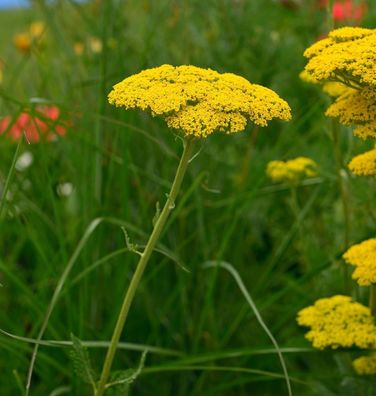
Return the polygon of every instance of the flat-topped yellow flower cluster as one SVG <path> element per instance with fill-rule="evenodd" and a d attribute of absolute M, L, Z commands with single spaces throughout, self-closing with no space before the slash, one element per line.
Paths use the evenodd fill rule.
<path fill-rule="evenodd" d="M 347 126 L 355 125 L 354 135 L 364 139 L 376 139 L 376 29 L 370 29 L 355 27 L 344 27 L 330 32 L 328 37 L 317 42 L 307 49 L 304 54 L 308 62 L 301 76 L 306 81 L 319 84 L 323 84 L 323 88 L 329 95 L 337 97 L 335 101 L 326 111 L 327 116 L 337 118 L 339 122 Z M 349 167 L 352 172 L 357 175 L 376 176 L 376 157 L 374 152 L 369 152 L 354 158 Z"/>
<path fill-rule="evenodd" d="M 354 173 L 361 176 L 376 176 L 376 148 L 356 156 L 352 159 L 348 165 L 349 169 Z"/>
<path fill-rule="evenodd" d="M 352 275 L 353 279 L 357 280 L 358 284 L 362 286 L 368 286 L 372 284 L 376 284 L 376 237 L 368 240 L 364 241 L 349 248 L 343 256 L 344 260 L 348 263 L 356 267 L 356 268 Z"/>
<path fill-rule="evenodd" d="M 111 104 L 128 108 L 138 108 L 142 110 L 150 110 L 153 116 L 161 116 L 170 128 L 182 131 L 184 135 L 204 138 L 216 131 L 228 133 L 240 132 L 244 130 L 248 120 L 260 126 L 267 126 L 268 122 L 273 119 L 289 120 L 291 116 L 289 105 L 273 91 L 260 85 L 254 84 L 239 76 L 229 73 L 222 74 L 210 69 L 204 69 L 193 66 L 179 66 L 164 65 L 146 70 L 125 79 L 114 86 L 108 97 Z"/>
<path fill-rule="evenodd" d="M 309 327 L 310 331 L 306 334 L 306 338 L 310 341 L 315 348 L 322 349 L 329 347 L 335 349 L 340 347 L 349 348 L 355 346 L 361 348 L 370 348 L 376 346 L 376 327 L 374 324 L 370 309 L 356 302 L 352 301 L 351 297 L 341 295 L 337 295 L 332 297 L 317 300 L 314 305 L 303 309 L 299 312 L 297 320 L 299 325 Z"/>
<path fill-rule="evenodd" d="M 317 176 L 317 165 L 315 161 L 309 158 L 305 157 L 299 157 L 286 161 L 282 161 L 276 160 L 268 163 L 266 173 L 273 181 L 278 182 L 285 182 L 294 184 L 304 179 L 313 177 Z"/>
<path fill-rule="evenodd" d="M 318 81 L 325 82 L 329 80 L 338 81 L 357 89 L 366 86 L 371 86 L 376 87 L 376 66 L 374 62 L 376 53 L 376 29 L 368 29 L 356 27 L 344 27 L 335 30 L 329 33 L 328 37 L 317 42 L 310 47 L 304 52 L 304 56 L 309 59 L 308 63 L 305 68 L 306 72 Z"/>

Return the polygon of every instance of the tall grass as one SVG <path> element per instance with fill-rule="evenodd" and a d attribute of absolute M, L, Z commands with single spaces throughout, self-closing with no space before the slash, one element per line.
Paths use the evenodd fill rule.
<path fill-rule="evenodd" d="M 343 394 L 340 389 L 355 385 L 359 395 L 373 383 L 353 378 L 349 353 L 339 351 L 317 352 L 309 347 L 295 321 L 296 312 L 319 297 L 343 292 L 342 265 L 344 217 L 336 177 L 336 164 L 331 143 L 330 121 L 323 116 L 327 98 L 316 89 L 301 82 L 297 76 L 305 63 L 302 54 L 305 47 L 326 30 L 325 16 L 310 1 L 293 11 L 273 1 L 114 1 L 94 1 L 84 5 L 69 1 L 58 1 L 51 5 L 39 0 L 29 10 L 0 12 L 0 57 L 6 62 L 4 82 L 0 86 L 0 116 L 17 114 L 33 102 L 43 99 L 59 106 L 72 125 L 67 136 L 51 143 L 32 145 L 23 142 L 20 150 L 32 152 L 34 161 L 26 170 L 13 169 L 1 224 L 0 254 L 0 379 L 2 395 L 22 394 L 34 345 L 39 345 L 31 390 L 31 395 L 90 394 L 89 386 L 79 381 L 69 358 L 71 332 L 88 347 L 94 367 L 100 370 L 125 289 L 135 268 L 137 257 L 126 249 L 122 227 L 126 229 L 131 242 L 144 245 L 151 229 L 157 201 L 168 191 L 178 160 L 179 143 L 161 121 L 135 112 L 126 112 L 107 106 L 106 95 L 116 81 L 140 70 L 165 63 L 190 64 L 238 74 L 275 90 L 291 104 L 294 116 L 289 124 L 275 122 L 265 131 L 261 130 L 251 138 L 251 129 L 237 136 L 212 135 L 188 170 L 183 189 L 164 234 L 146 272 L 129 315 L 114 367 L 119 371 L 138 366 L 143 349 L 149 350 L 144 369 L 132 388 L 132 395 L 254 395 L 286 394 L 286 385 L 278 356 L 230 276 L 218 269 L 204 270 L 203 262 L 231 262 L 249 291 L 265 323 L 278 342 L 288 368 L 294 395 Z M 320 177 L 299 187 L 299 214 L 295 219 L 289 214 L 289 186 L 271 184 L 265 175 L 266 164 L 273 159 L 286 159 L 299 155 L 308 155 L 320 165 Z M 349 241 L 356 242 L 371 237 L 375 227 L 374 192 L 369 186 L 373 181 L 351 178 L 352 230 Z M 37 18 L 47 25 L 45 48 L 26 57 L 11 46 L 12 35 Z M 11 169 L 16 146 L 1 136 L 0 183 L 2 190 Z M 94 35 L 107 43 L 102 52 L 77 56 L 73 49 L 74 42 L 87 40 Z M 362 144 L 344 128 L 340 128 L 339 141 L 345 163 Z M 68 181 L 75 189 L 68 197 L 57 194 L 57 186 Z M 365 26 L 373 26 L 376 16 L 375 4 L 370 4 Z M 69 269 L 57 301 L 52 296 L 62 274 Z M 37 339 L 50 304 L 54 305 L 41 341 Z M 80 244 L 90 224 L 97 219 L 106 219 Z M 300 249 L 299 228 L 304 227 L 304 250 Z M 247 157 L 245 177 L 238 183 L 244 161 Z M 303 273 L 301 260 L 310 265 Z"/>

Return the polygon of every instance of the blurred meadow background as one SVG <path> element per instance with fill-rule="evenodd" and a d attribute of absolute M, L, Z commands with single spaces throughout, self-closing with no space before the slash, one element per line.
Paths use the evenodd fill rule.
<path fill-rule="evenodd" d="M 346 293 L 341 257 L 345 248 L 345 223 L 338 183 L 330 119 L 323 116 L 330 99 L 318 87 L 305 83 L 298 77 L 305 64 L 304 49 L 329 31 L 334 22 L 321 1 L 223 0 L 52 1 L 34 0 L 23 8 L 0 8 L 0 117 L 14 124 L 23 113 L 33 115 L 40 105 L 53 109 L 53 118 L 45 113 L 44 125 L 58 133 L 36 142 L 30 137 L 15 141 L 5 132 L 0 135 L 0 190 L 2 197 L 0 216 L 0 395 L 23 394 L 33 346 L 57 283 L 65 268 L 74 263 L 50 319 L 43 340 L 70 341 L 72 333 L 87 344 L 95 371 L 100 371 L 106 349 L 102 341 L 109 341 L 125 291 L 138 259 L 126 249 L 123 226 L 131 242 L 143 246 L 151 229 L 157 201 L 163 204 L 178 162 L 182 144 L 161 120 L 140 112 L 121 110 L 109 105 L 106 97 L 113 84 L 138 71 L 163 64 L 189 64 L 237 74 L 277 91 L 292 107 L 293 119 L 287 123 L 274 121 L 265 129 L 248 126 L 246 132 L 234 135 L 214 134 L 200 144 L 200 152 L 190 166 L 178 200 L 158 247 L 166 253 L 154 253 L 133 304 L 122 338 L 123 343 L 116 356 L 114 370 L 137 367 L 144 345 L 150 346 L 143 371 L 131 389 L 131 395 L 215 396 L 278 395 L 288 394 L 277 353 L 230 274 L 219 268 L 204 269 L 205 262 L 227 262 L 237 269 L 265 322 L 283 350 L 295 395 L 376 395 L 374 380 L 356 377 L 350 364 L 357 351 L 314 351 L 296 322 L 296 312 L 321 297 Z M 353 137 L 350 129 L 338 126 L 343 165 L 341 173 L 349 197 L 350 227 L 349 239 L 352 244 L 371 237 L 375 229 L 375 180 L 352 176 L 345 167 L 352 156 L 373 146 Z M 31 395 L 90 395 L 90 388 L 80 380 L 71 361 L 69 345 L 46 345 L 39 348 L 32 384 Z M 265 172 L 268 161 L 294 158 L 300 156 L 311 157 L 319 166 L 318 176 L 302 182 L 293 195 L 288 185 L 269 181 Z M 334 20 L 335 25 L 353 24 L 374 28 L 376 19 L 376 3 L 369 0 L 360 20 Z M 366 304 L 368 298 L 362 289 L 353 287 L 351 293 Z"/>

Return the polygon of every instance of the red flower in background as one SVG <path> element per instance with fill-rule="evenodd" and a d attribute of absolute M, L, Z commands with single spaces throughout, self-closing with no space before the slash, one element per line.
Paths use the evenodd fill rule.
<path fill-rule="evenodd" d="M 354 4 L 352 0 L 338 0 L 333 3 L 332 15 L 334 20 L 340 22 L 351 22 L 360 23 L 362 20 L 367 10 L 367 6 L 364 1 L 358 4 Z M 328 0 L 320 0 L 320 6 L 326 7 L 328 3 Z"/>
<path fill-rule="evenodd" d="M 25 133 L 26 140 L 31 143 L 35 143 L 43 139 L 50 141 L 54 140 L 57 135 L 64 136 L 66 133 L 66 124 L 60 120 L 60 111 L 58 107 L 54 106 L 40 106 L 35 109 L 35 114 L 31 114 L 24 112 L 21 113 L 15 121 L 11 124 L 11 117 L 7 116 L 0 121 L 0 134 L 5 134 L 5 136 L 15 141 L 19 140 Z"/>

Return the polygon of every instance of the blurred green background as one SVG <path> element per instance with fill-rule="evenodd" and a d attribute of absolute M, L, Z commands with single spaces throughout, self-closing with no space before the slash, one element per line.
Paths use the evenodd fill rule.
<path fill-rule="evenodd" d="M 110 339 L 123 295 L 138 258 L 125 250 L 124 225 L 132 242 L 143 246 L 151 229 L 156 203 L 163 203 L 175 171 L 182 145 L 162 121 L 143 113 L 113 108 L 107 102 L 107 95 L 114 83 L 143 69 L 167 63 L 175 65 L 188 64 L 237 74 L 274 90 L 290 104 L 294 116 L 290 123 L 273 122 L 266 129 L 249 126 L 245 133 L 233 135 L 215 134 L 200 144 L 200 153 L 190 166 L 183 188 L 160 244 L 171 256 L 154 253 L 130 313 L 121 341 L 162 348 L 147 356 L 145 370 L 130 390 L 132 395 L 214 396 L 279 395 L 288 394 L 277 355 L 230 275 L 220 269 L 203 269 L 205 261 L 227 261 L 237 269 L 268 326 L 284 352 L 295 395 L 376 395 L 373 380 L 355 377 L 350 364 L 357 351 L 315 351 L 304 338 L 304 330 L 296 326 L 296 312 L 321 297 L 345 293 L 342 271 L 344 220 L 335 170 L 335 159 L 330 130 L 331 121 L 323 115 L 330 100 L 319 88 L 302 82 L 298 77 L 305 64 L 303 49 L 328 32 L 330 20 L 318 1 L 284 2 L 265 0 L 185 0 L 91 1 L 83 4 L 68 0 L 51 2 L 33 1 L 30 8 L 0 11 L 0 55 L 3 77 L 0 86 L 0 117 L 14 117 L 42 102 L 58 106 L 69 125 L 66 136 L 39 144 L 21 143 L 21 155 L 33 162 L 29 165 L 18 162 L 13 174 L 0 227 L 0 329 L 17 336 L 35 338 L 58 280 L 89 224 L 98 217 L 105 218 L 87 241 L 74 266 L 50 320 L 44 340 L 69 340 L 71 332 L 84 341 L 104 341 Z M 87 395 L 91 391 L 76 375 L 69 358 L 69 348 L 40 347 L 32 385 L 32 395 Z M 353 177 L 344 166 L 342 172 L 350 197 L 352 244 L 372 236 L 375 229 L 375 181 Z M 33 344 L 0 334 L 0 380 L 2 396 L 22 394 Z M 268 161 L 303 156 L 312 157 L 319 165 L 319 176 L 298 186 L 298 211 L 293 211 L 290 188 L 267 180 L 265 169 Z M 46 24 L 42 41 L 24 54 L 13 45 L 14 35 L 24 31 L 36 20 Z M 340 143 L 345 165 L 354 154 L 372 146 L 353 137 L 349 128 L 340 127 Z M 1 134 L 0 187 L 3 191 L 17 145 Z M 121 349 L 116 356 L 114 369 L 136 367 L 140 358 L 140 351 Z M 94 367 L 100 371 L 106 349 L 102 347 L 89 348 Z M 376 2 L 370 1 L 362 25 L 373 28 L 376 20 Z M 361 302 L 367 303 L 365 290 L 351 290 Z"/>

